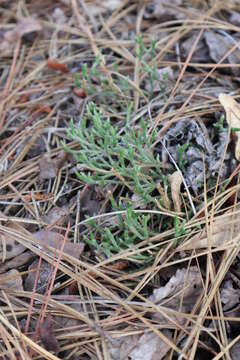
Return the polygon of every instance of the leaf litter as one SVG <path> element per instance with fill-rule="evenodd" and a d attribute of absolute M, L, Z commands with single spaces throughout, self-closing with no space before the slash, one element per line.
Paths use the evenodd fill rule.
<path fill-rule="evenodd" d="M 1 121 L 0 228 L 1 326 L 4 330 L 1 342 L 1 358 L 28 358 L 84 360 L 102 358 L 142 360 L 166 359 L 238 358 L 239 308 L 239 220 L 239 104 L 239 53 L 238 10 L 236 2 L 213 5 L 209 2 L 190 1 L 187 7 L 182 0 L 138 2 L 112 1 L 64 1 L 54 2 L 6 2 L 0 5 L 2 14 L 1 39 L 0 84 L 3 97 L 0 105 Z M 79 132 L 74 139 L 69 136 L 71 126 Z M 191 203 L 197 211 L 193 215 Z"/>

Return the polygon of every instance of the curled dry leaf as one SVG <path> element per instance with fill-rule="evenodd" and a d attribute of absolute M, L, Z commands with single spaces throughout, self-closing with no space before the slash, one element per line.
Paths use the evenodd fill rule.
<path fill-rule="evenodd" d="M 171 174 L 169 178 L 171 187 L 171 192 L 172 198 L 174 205 L 174 210 L 179 213 L 180 211 L 181 213 L 181 203 L 180 190 L 182 182 L 182 177 L 180 172 L 178 171 L 176 171 L 172 174 Z"/>
<path fill-rule="evenodd" d="M 23 196 L 24 200 L 27 202 L 31 202 L 32 200 L 39 201 L 46 201 L 51 199 L 54 195 L 51 193 L 46 194 L 38 192 L 34 192 L 36 193 L 27 194 Z"/>
<path fill-rule="evenodd" d="M 214 221 L 212 227 L 212 233 L 210 238 L 208 239 L 207 229 L 206 228 L 198 234 L 194 236 L 186 242 L 181 246 L 179 248 L 180 251 L 185 250 L 189 250 L 196 249 L 205 248 L 211 245 L 211 247 L 217 247 L 231 242 L 238 241 L 240 230 L 240 213 L 235 211 L 240 208 L 236 209 L 227 211 L 224 215 L 217 217 Z"/>
<path fill-rule="evenodd" d="M 224 94 L 223 93 L 219 95 L 219 100 L 222 106 L 223 106 L 226 113 L 226 119 L 231 129 L 236 129 L 236 135 L 237 139 L 235 147 L 235 156 L 238 161 L 240 160 L 240 110 L 240 106 L 231 95 Z"/>
<path fill-rule="evenodd" d="M 202 290 L 202 286 L 201 275 L 197 267 L 191 267 L 188 269 L 179 269 L 174 276 L 173 275 L 166 285 L 155 290 L 154 291 L 152 296 L 150 296 L 149 300 L 156 304 L 166 307 L 166 308 L 186 313 L 190 313 L 194 306 Z M 154 313 L 153 318 L 159 321 L 167 321 L 162 314 L 158 313 Z M 178 316 L 171 315 L 171 318 L 176 322 L 182 324 L 185 319 Z"/>

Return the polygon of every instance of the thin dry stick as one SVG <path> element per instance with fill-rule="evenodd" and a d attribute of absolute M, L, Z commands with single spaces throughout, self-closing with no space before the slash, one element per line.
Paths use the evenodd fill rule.
<path fill-rule="evenodd" d="M 114 84 L 113 80 L 106 67 L 104 57 L 98 49 L 93 35 L 91 30 L 89 26 L 83 17 L 80 15 L 76 1 L 77 0 L 72 0 L 72 5 L 73 9 L 78 21 L 79 25 L 79 27 L 83 29 L 86 33 L 89 39 L 93 52 L 94 53 L 96 57 L 100 57 L 100 62 L 101 68 L 104 73 L 106 76 L 111 87 L 115 89 L 121 97 L 125 97 L 121 90 L 118 86 Z"/>
<path fill-rule="evenodd" d="M 195 50 L 200 39 L 202 35 L 204 30 L 202 28 L 198 35 L 193 44 L 187 58 L 181 71 L 176 82 L 174 87 L 171 92 L 170 96 L 161 110 L 159 114 L 156 118 L 154 122 L 154 126 L 152 130 L 154 130 L 158 125 L 165 110 L 174 96 L 176 92 L 180 82 L 183 76 Z"/>
<path fill-rule="evenodd" d="M 138 56 L 137 54 L 135 58 L 134 77 L 134 83 L 135 83 L 137 88 L 139 88 L 139 75 L 141 63 L 141 61 Z M 145 8 L 144 4 L 140 9 L 137 17 L 136 26 L 136 34 L 139 38 L 141 29 L 141 24 Z M 139 100 L 140 96 L 139 97 L 139 92 L 135 90 L 134 93 L 134 112 L 136 113 L 138 109 L 139 104 Z M 140 45 L 138 43 L 136 46 L 136 53 L 138 54 Z"/>
<path fill-rule="evenodd" d="M 5 103 L 5 99 L 7 96 L 12 82 L 14 77 L 15 67 L 16 69 L 16 64 L 17 60 L 21 45 L 21 38 L 19 38 L 17 42 L 17 44 L 14 53 L 12 64 L 7 82 L 6 83 L 5 88 L 3 94 L 3 99 L 1 103 L 0 104 L 0 132 L 4 124 L 5 119 L 5 115 L 3 113 Z"/>

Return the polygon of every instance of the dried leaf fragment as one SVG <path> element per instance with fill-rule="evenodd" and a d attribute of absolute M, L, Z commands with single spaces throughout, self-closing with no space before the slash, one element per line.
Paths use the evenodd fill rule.
<path fill-rule="evenodd" d="M 5 273 L 5 274 L 0 276 L 0 288 L 3 289 L 11 289 L 17 291 L 23 291 L 22 278 L 20 272 L 14 269 L 12 269 Z"/>
<path fill-rule="evenodd" d="M 41 247 L 47 246 L 46 245 L 54 248 L 60 250 L 62 243 L 64 239 L 64 236 L 56 232 L 48 230 L 41 230 L 37 232 L 32 235 L 42 242 Z M 69 255 L 78 259 L 80 256 L 84 248 L 84 244 L 82 243 L 77 243 L 75 244 L 68 241 L 66 241 L 65 244 L 63 252 Z"/>
<path fill-rule="evenodd" d="M 113 343 L 108 343 L 108 347 L 112 360 L 123 360 L 127 359 L 132 360 L 160 360 L 166 355 L 169 350 L 169 345 L 165 343 L 154 333 L 147 333 L 147 332 L 142 335 L 133 335 L 125 336 L 117 340 Z M 172 338 L 171 333 L 167 330 L 163 330 L 162 333 L 170 339 Z"/>
<path fill-rule="evenodd" d="M 186 313 L 190 313 L 194 306 L 202 290 L 202 286 L 201 275 L 199 272 L 198 268 L 193 266 L 188 269 L 179 269 L 174 276 L 173 275 L 166 285 L 154 290 L 153 295 L 148 299 L 155 304 L 161 305 L 165 307 L 173 310 L 180 311 Z M 154 313 L 152 318 L 165 322 L 166 320 L 161 313 Z M 184 323 L 184 318 L 177 316 L 172 315 L 173 320 L 178 323 Z"/>
<path fill-rule="evenodd" d="M 81 89 L 75 87 L 73 90 L 73 92 L 77 97 L 82 98 L 86 98 L 87 95 L 85 91 Z"/>
<path fill-rule="evenodd" d="M 6 231 L 6 233 L 1 233 L 0 236 L 0 261 L 3 262 L 6 260 L 13 258 L 23 253 L 26 249 L 22 244 L 17 241 L 16 237 L 12 236 Z M 10 224 L 5 228 L 10 228 L 14 230 L 20 230 L 14 225 Z"/>
<path fill-rule="evenodd" d="M 180 172 L 178 171 L 176 171 L 172 174 L 171 174 L 169 178 L 171 187 L 171 194 L 174 205 L 174 210 L 179 213 L 180 211 L 181 213 L 181 203 L 180 190 L 182 182 L 182 176 Z"/>
<path fill-rule="evenodd" d="M 234 210 L 230 210 L 223 215 L 216 218 L 212 226 L 212 235 L 209 240 L 208 235 L 206 228 L 198 234 L 194 236 L 185 243 L 178 249 L 182 250 L 190 250 L 194 249 L 207 248 L 209 244 L 213 247 L 221 246 L 232 241 L 237 241 L 240 231 L 240 221 L 239 223 L 240 215 L 238 211 L 234 216 Z"/>
<path fill-rule="evenodd" d="M 167 344 L 154 333 L 146 333 L 141 336 L 136 345 L 129 355 L 130 360 L 160 360 L 166 355 L 170 348 L 168 344 Z M 167 330 L 163 330 L 165 331 L 161 331 L 168 337 L 171 338 L 171 333 Z"/>
<path fill-rule="evenodd" d="M 28 268 L 29 273 L 28 274 L 25 280 L 24 285 L 24 289 L 31 292 L 33 291 L 36 277 L 37 276 L 38 276 L 37 281 L 36 292 L 39 294 L 43 294 L 46 292 L 48 285 L 49 282 L 52 277 L 53 273 L 53 270 L 51 264 L 43 260 L 40 265 L 39 271 L 38 275 L 37 275 L 37 271 L 39 264 L 39 259 L 35 259 L 32 263 Z"/>
<path fill-rule="evenodd" d="M 184 14 L 180 12 L 180 8 L 183 2 L 183 0 L 156 0 L 149 2 L 150 4 L 146 7 L 145 16 L 148 17 L 153 17 L 160 18 L 166 21 L 167 20 L 174 18 L 184 18 Z M 179 7 L 177 12 L 176 8 L 177 7 L 177 5 Z M 150 9 L 150 13 L 149 15 L 149 11 Z"/>
<path fill-rule="evenodd" d="M 47 179 L 55 178 L 57 175 L 58 170 L 57 165 L 55 161 L 50 159 L 46 156 L 44 156 L 44 157 L 40 159 L 39 164 L 40 173 L 40 177 L 42 180 Z"/>
<path fill-rule="evenodd" d="M 53 323 L 53 319 L 51 315 L 48 314 L 46 318 L 43 321 L 40 326 L 40 338 L 46 350 L 51 351 L 58 352 L 59 348 L 59 346 L 58 342 L 54 333 Z"/>
<path fill-rule="evenodd" d="M 61 63 L 55 59 L 48 59 L 47 61 L 47 65 L 49 69 L 56 71 L 59 71 L 63 73 L 68 73 L 69 70 L 68 69 L 66 65 L 62 63 Z"/>
<path fill-rule="evenodd" d="M 235 100 L 232 96 L 225 94 L 221 93 L 219 96 L 219 101 L 224 108 L 224 109 L 226 113 L 226 119 L 231 129 L 236 129 L 236 135 L 237 139 L 235 147 L 235 155 L 236 159 L 240 161 L 240 110 L 240 106 Z"/>
<path fill-rule="evenodd" d="M 60 152 L 57 157 L 58 158 L 52 159 L 48 156 L 48 154 L 45 155 L 40 159 L 39 164 L 40 176 L 41 180 L 49 179 L 54 178 L 57 176 L 58 172 L 62 166 L 63 166 L 65 161 L 67 160 L 68 156 L 66 153 L 62 152 Z"/>
<path fill-rule="evenodd" d="M 26 251 L 21 254 L 9 260 L 2 264 L 0 264 L 0 273 L 2 273 L 10 269 L 16 269 L 26 264 L 32 260 L 33 260 L 36 255 L 31 251 Z"/>
<path fill-rule="evenodd" d="M 231 280 L 229 280 L 225 282 L 223 287 L 221 290 L 221 301 L 224 305 L 223 310 L 226 311 L 232 309 L 239 304 L 240 295 L 239 290 L 240 289 L 235 289 L 234 290 L 233 285 Z"/>
<path fill-rule="evenodd" d="M 38 32 L 42 30 L 42 27 L 39 21 L 36 19 L 29 17 L 30 18 L 25 18 L 18 22 L 18 23 L 14 29 L 5 33 L 4 37 L 6 41 L 11 42 L 9 43 L 14 42 L 18 39 L 28 34 Z"/>
<path fill-rule="evenodd" d="M 207 45 L 209 49 L 209 54 L 211 59 L 216 63 L 217 63 L 225 56 L 227 52 L 231 49 L 232 45 L 229 41 L 228 37 L 222 34 L 217 33 L 213 31 L 206 31 L 204 34 L 204 38 Z M 234 75 L 239 75 L 239 69 L 234 67 L 231 67 L 231 64 L 239 64 L 239 60 L 240 52 L 238 48 L 235 51 L 229 54 L 225 61 L 225 63 L 229 62 L 229 67 Z"/>

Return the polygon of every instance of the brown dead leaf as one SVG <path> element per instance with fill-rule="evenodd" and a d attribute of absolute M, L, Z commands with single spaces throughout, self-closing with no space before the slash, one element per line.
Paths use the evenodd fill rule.
<path fill-rule="evenodd" d="M 57 207 L 52 208 L 47 215 L 44 216 L 43 219 L 46 223 L 53 225 L 54 224 L 62 225 L 66 223 L 69 218 L 70 212 L 68 208 L 69 207 L 60 207 L 62 208 L 55 206 Z"/>
<path fill-rule="evenodd" d="M 166 355 L 169 350 L 169 346 L 165 343 L 154 333 L 146 333 L 142 335 L 127 336 L 115 341 L 113 344 L 108 343 L 108 348 L 111 356 L 113 360 L 123 360 L 127 359 L 132 360 L 160 360 Z M 164 335 L 171 339 L 171 333 L 167 330 L 163 330 Z"/>
<path fill-rule="evenodd" d="M 237 342 L 230 348 L 231 360 L 239 360 L 240 347 L 240 343 L 239 341 Z"/>
<path fill-rule="evenodd" d="M 62 63 L 61 63 L 55 59 L 48 59 L 47 61 L 47 65 L 49 69 L 56 71 L 59 71 L 63 73 L 68 73 L 69 71 L 66 65 Z"/>
<path fill-rule="evenodd" d="M 38 32 L 42 30 L 42 27 L 39 21 L 33 18 L 29 17 L 30 18 L 25 18 L 19 21 L 15 28 L 13 30 L 9 31 L 6 32 L 4 36 L 5 41 L 10 42 L 8 43 L 13 43 L 18 39 L 28 34 Z"/>
<path fill-rule="evenodd" d="M 183 0 L 155 0 L 150 2 L 150 16 L 148 13 L 148 7 L 146 8 L 145 15 L 147 17 L 153 17 L 160 18 L 166 20 L 175 18 L 180 19 L 184 18 L 184 13 L 176 10 L 177 9 L 173 7 L 179 7 L 183 4 Z"/>
<path fill-rule="evenodd" d="M 23 291 L 22 278 L 20 272 L 15 269 L 11 269 L 6 273 L 5 274 L 0 276 L 0 288 L 3 289 L 11 289 L 17 291 Z"/>
<path fill-rule="evenodd" d="M 62 243 L 64 239 L 64 236 L 56 232 L 48 230 L 41 230 L 33 234 L 34 237 L 41 241 L 41 246 L 44 248 L 46 245 L 54 248 L 60 250 Z M 72 243 L 66 240 L 63 252 L 69 255 L 78 259 L 82 253 L 84 248 L 84 243 Z"/>
<path fill-rule="evenodd" d="M 73 90 L 73 92 L 77 97 L 82 98 L 80 99 L 86 98 L 87 95 L 85 91 L 81 89 L 75 87 Z"/>
<path fill-rule="evenodd" d="M 240 129 L 240 106 L 235 100 L 232 96 L 225 94 L 221 93 L 219 96 L 219 101 L 224 108 L 224 109 L 226 113 L 226 119 L 230 127 Z M 236 141 L 235 150 L 235 156 L 238 161 L 240 161 L 240 132 L 236 130 L 237 143 Z"/>
<path fill-rule="evenodd" d="M 68 154 L 67 154 L 64 152 L 60 152 L 57 157 L 58 158 L 52 159 L 47 154 L 42 157 L 39 162 L 40 177 L 42 180 L 47 179 L 55 178 L 57 175 L 59 170 L 64 164 L 64 163 L 68 158 Z"/>
<path fill-rule="evenodd" d="M 25 251 L 26 248 L 21 244 L 18 242 L 16 238 L 12 236 L 7 233 L 0 233 L 0 261 L 5 262 L 5 261 L 21 254 Z M 15 224 L 10 223 L 5 227 L 15 230 L 19 230 L 19 227 Z M 22 232 L 22 230 L 24 229 L 20 228 Z"/>
<path fill-rule="evenodd" d="M 146 333 L 142 335 L 135 335 L 125 336 L 122 338 L 116 340 L 112 343 L 108 342 L 108 349 L 111 356 L 112 360 L 123 360 L 127 359 L 132 360 L 160 360 L 166 355 L 169 350 L 169 346 L 160 339 L 156 334 L 152 333 Z M 170 331 L 164 330 L 161 332 L 170 339 L 172 338 Z"/>
<path fill-rule="evenodd" d="M 36 291 L 37 293 L 41 294 L 45 294 L 46 291 L 48 286 L 49 281 L 52 277 L 53 273 L 52 265 L 47 262 L 43 260 L 40 265 L 37 282 Z M 28 268 L 29 273 L 28 274 L 25 280 L 24 285 L 24 289 L 27 291 L 31 292 L 33 291 L 39 263 L 39 259 L 35 259 L 32 263 Z"/>
<path fill-rule="evenodd" d="M 16 269 L 28 263 L 32 260 L 33 260 L 36 255 L 31 251 L 26 251 L 21 254 L 20 254 L 9 260 L 4 263 L 0 264 L 0 273 L 2 273 L 10 269 Z"/>
<path fill-rule="evenodd" d="M 235 289 L 234 290 L 233 285 L 231 280 L 229 280 L 225 282 L 223 287 L 221 290 L 221 301 L 224 305 L 223 310 L 226 311 L 227 311 L 234 308 L 235 306 L 239 304 L 240 296 L 240 291 L 239 289 Z"/>
<path fill-rule="evenodd" d="M 51 193 L 46 194 L 38 192 L 36 192 L 32 194 L 27 194 L 23 196 L 23 197 L 26 202 L 29 202 L 33 200 L 34 199 L 36 201 L 46 201 L 52 198 L 54 195 Z"/>
<path fill-rule="evenodd" d="M 123 0 L 106 0 L 102 1 L 90 1 L 85 4 L 87 5 L 85 5 L 88 12 L 89 13 L 93 16 L 101 15 L 105 13 L 107 11 L 115 11 L 123 2 Z"/>
<path fill-rule="evenodd" d="M 223 215 L 216 218 L 214 222 L 212 227 L 211 246 L 216 247 L 232 242 L 239 235 L 240 231 L 240 223 L 239 219 L 240 215 L 238 212 L 234 217 L 234 210 L 230 210 Z M 206 228 L 198 234 L 194 236 L 181 246 L 180 245 L 179 250 L 189 250 L 196 249 L 205 248 L 209 246 L 209 241 Z M 227 213 L 230 216 L 226 216 Z"/>
<path fill-rule="evenodd" d="M 59 346 L 58 342 L 54 333 L 53 320 L 52 316 L 49 314 L 48 314 L 45 319 L 41 322 L 40 327 L 40 338 L 42 342 L 45 349 L 49 351 L 58 352 L 59 348 Z"/>
<path fill-rule="evenodd" d="M 205 63 L 206 61 L 210 62 L 211 60 L 209 54 L 208 48 L 203 38 L 200 38 L 197 44 L 198 45 L 194 45 L 198 36 L 198 32 L 191 32 L 189 37 L 180 44 L 180 47 L 182 51 L 184 58 L 186 58 L 190 52 L 193 46 L 195 46 L 195 48 L 194 53 L 193 53 L 191 58 L 191 62 Z"/>
<path fill-rule="evenodd" d="M 40 159 L 39 164 L 40 173 L 40 177 L 42 180 L 47 179 L 55 178 L 57 175 L 58 170 L 56 162 L 48 157 L 49 156 L 45 156 Z"/>
<path fill-rule="evenodd" d="M 156 185 L 156 187 L 158 191 L 161 196 L 162 202 L 163 200 L 164 207 L 168 210 L 170 210 L 171 206 L 170 199 L 169 201 L 168 194 L 168 189 L 167 185 L 163 190 L 163 188 L 160 182 L 159 181 Z"/>
<path fill-rule="evenodd" d="M 232 10 L 229 20 L 230 23 L 235 25 L 240 26 L 240 16 L 239 12 L 233 11 Z"/>
<path fill-rule="evenodd" d="M 229 41 L 229 38 L 221 34 L 211 31 L 205 31 L 204 36 L 207 45 L 209 49 L 209 54 L 212 60 L 217 64 L 230 49 L 233 46 L 231 41 Z M 227 57 L 227 61 L 224 63 L 228 62 L 230 64 L 238 64 L 239 62 L 240 54 L 240 50 L 238 49 L 237 49 Z M 231 70 L 235 75 L 239 75 L 239 69 L 232 67 Z"/>
<path fill-rule="evenodd" d="M 181 213 L 181 203 L 180 190 L 182 182 L 182 177 L 180 172 L 178 171 L 176 171 L 172 174 L 171 174 L 169 178 L 171 187 L 171 194 L 174 205 L 174 210 L 179 213 L 180 211 Z"/>
<path fill-rule="evenodd" d="M 122 338 L 114 340 L 114 342 L 112 343 L 108 342 L 108 349 L 112 360 L 122 360 L 129 359 L 129 355 L 131 351 L 136 345 L 139 338 L 139 336 L 135 335 L 131 335 L 133 336 L 126 336 Z"/>
<path fill-rule="evenodd" d="M 169 350 L 169 345 L 159 338 L 159 336 L 154 333 L 146 333 L 141 336 L 136 345 L 134 349 L 130 352 L 129 357 L 132 360 L 160 360 L 166 355 Z M 164 330 L 161 332 L 170 339 L 171 339 L 171 335 L 170 331 L 166 330 Z"/>
<path fill-rule="evenodd" d="M 186 313 L 190 313 L 194 306 L 202 290 L 202 285 L 201 276 L 197 267 L 191 267 L 188 269 L 179 269 L 174 276 L 173 275 L 166 285 L 155 290 L 154 291 L 152 296 L 148 299 L 155 304 L 163 306 L 173 310 L 180 311 Z M 166 321 L 163 316 L 159 313 L 153 314 L 153 318 L 159 321 Z M 184 318 L 172 316 L 172 319 L 176 322 L 182 324 L 185 320 Z"/>

